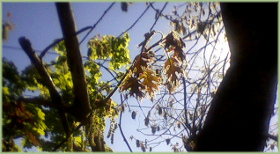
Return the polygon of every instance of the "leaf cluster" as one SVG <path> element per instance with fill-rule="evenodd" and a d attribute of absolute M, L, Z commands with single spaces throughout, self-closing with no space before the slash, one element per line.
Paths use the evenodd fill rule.
<path fill-rule="evenodd" d="M 96 36 L 89 41 L 88 44 L 88 58 L 94 60 L 101 59 L 105 60 L 110 58 L 109 67 L 112 70 L 116 70 L 121 68 L 121 67 L 126 65 L 130 63 L 130 58 L 129 51 L 127 48 L 129 44 L 130 38 L 128 33 L 125 33 L 123 37 L 117 37 L 109 35 L 102 36 Z"/>

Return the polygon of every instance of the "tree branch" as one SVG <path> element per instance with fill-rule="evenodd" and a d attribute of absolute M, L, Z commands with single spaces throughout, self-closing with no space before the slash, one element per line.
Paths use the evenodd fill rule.
<path fill-rule="evenodd" d="M 40 97 L 36 97 L 32 98 L 20 98 L 19 101 L 21 101 L 25 103 L 33 104 L 38 105 L 42 105 L 46 107 L 51 107 L 59 109 L 59 106 L 50 101 Z"/>
<path fill-rule="evenodd" d="M 119 124 L 118 125 L 122 136 L 124 141 L 128 147 L 131 153 L 132 152 L 133 152 L 125 136 L 124 135 L 123 131 L 122 130 L 121 124 L 122 120 L 122 112 L 120 113 Z M 121 105 L 123 105 L 123 101 L 122 96 L 120 93 L 121 101 Z"/>
<path fill-rule="evenodd" d="M 150 31 L 152 31 L 158 20 L 160 16 L 159 14 L 158 16 L 155 20 L 155 21 L 150 29 Z M 164 10 L 168 3 L 169 2 L 166 2 L 163 7 L 159 13 L 160 14 L 162 14 L 163 10 Z"/>
<path fill-rule="evenodd" d="M 118 36 L 118 38 L 123 35 L 123 34 L 127 32 L 134 27 L 139 20 L 140 20 L 150 7 L 151 5 L 150 3 L 150 5 L 146 7 L 146 8 L 143 12 L 136 20 L 132 25 Z"/>
<path fill-rule="evenodd" d="M 48 88 L 50 95 L 51 98 L 54 104 L 60 106 L 64 106 L 63 102 L 62 104 L 62 99 L 55 86 L 51 78 L 44 67 L 42 62 L 33 49 L 29 40 L 24 37 L 20 37 L 18 41 L 22 48 L 26 53 L 35 67 L 38 72 L 42 78 L 42 84 Z M 69 135 L 69 126 L 65 113 L 65 108 L 60 107 L 58 110 L 62 123 L 63 126 L 67 136 Z"/>
<path fill-rule="evenodd" d="M 278 142 L 278 136 L 275 136 L 271 134 L 267 133 L 267 137 L 277 142 Z"/>
<path fill-rule="evenodd" d="M 82 40 L 80 43 L 81 44 L 92 31 L 98 24 L 103 18 L 107 13 L 113 6 L 115 3 L 114 1 L 104 12 L 103 14 L 96 23 L 92 26 L 90 30 Z"/>
<path fill-rule="evenodd" d="M 74 97 L 75 95 L 72 114 L 81 122 L 86 119 L 91 110 L 91 104 L 90 106 L 88 91 L 85 79 L 85 75 L 80 51 L 78 38 L 74 35 L 76 31 L 76 27 L 70 3 L 56 3 L 57 10 L 62 30 L 63 35 L 65 39 L 65 44 L 67 55 L 67 60 L 69 68 L 70 69 L 73 81 Z"/>
<path fill-rule="evenodd" d="M 65 38 L 61 38 L 56 40 L 55 41 L 45 48 L 40 55 L 39 58 L 42 59 L 48 51 L 50 49 L 60 42 L 61 41 L 65 40 L 63 39 Z M 73 35 L 74 36 L 75 36 L 87 30 L 93 28 L 90 26 L 86 26 L 88 27 L 85 27 L 80 30 Z"/>

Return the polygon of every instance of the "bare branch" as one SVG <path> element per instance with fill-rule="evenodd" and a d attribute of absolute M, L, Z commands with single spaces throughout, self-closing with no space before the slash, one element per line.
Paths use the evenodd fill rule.
<path fill-rule="evenodd" d="M 147 6 L 147 7 L 144 11 L 136 20 L 128 29 L 121 33 L 118 37 L 122 36 L 123 34 L 127 32 L 135 26 L 136 24 L 143 16 L 147 11 L 151 5 Z"/>
<path fill-rule="evenodd" d="M 42 52 L 39 57 L 41 58 L 39 59 L 42 59 L 48 51 L 49 50 L 61 41 L 65 40 L 63 39 L 65 38 L 61 38 L 56 40 L 55 41 L 45 48 Z M 93 28 L 90 26 L 86 26 L 88 27 L 85 27 L 80 30 L 73 35 L 75 36 L 87 30 Z"/>
<path fill-rule="evenodd" d="M 274 135 L 268 133 L 267 136 L 269 138 L 277 142 L 278 142 L 278 136 L 274 136 Z"/>
<path fill-rule="evenodd" d="M 150 31 L 152 31 L 158 20 L 160 16 L 158 16 L 150 29 Z M 166 2 L 163 7 L 159 13 L 162 14 L 163 10 L 164 10 L 168 3 L 169 2 Z"/>

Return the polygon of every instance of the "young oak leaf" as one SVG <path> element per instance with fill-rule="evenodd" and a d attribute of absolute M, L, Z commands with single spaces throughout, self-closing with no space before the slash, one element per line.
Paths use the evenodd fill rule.
<path fill-rule="evenodd" d="M 161 77 L 156 75 L 156 74 L 153 70 L 149 69 L 146 69 L 145 72 L 142 73 L 139 78 L 140 78 L 141 81 L 143 79 L 142 85 L 144 86 L 146 91 L 149 93 L 150 97 L 153 97 L 156 90 L 159 90 L 160 80 L 161 82 Z"/>
<path fill-rule="evenodd" d="M 174 90 L 179 84 L 179 79 L 176 73 L 177 72 L 178 74 L 182 74 L 183 72 L 181 68 L 177 66 L 178 62 L 177 61 L 173 56 L 172 58 L 170 58 L 166 61 L 164 66 L 168 81 L 167 84 L 168 86 L 167 87 L 170 93 L 172 93 Z"/>
<path fill-rule="evenodd" d="M 140 90 L 145 88 L 141 83 L 140 85 L 138 78 L 133 77 L 131 72 L 130 72 L 124 81 L 121 88 L 121 92 L 124 91 L 129 91 L 130 96 L 133 96 L 135 93 L 136 97 L 137 97 L 141 99 L 144 97 L 144 93 Z"/>

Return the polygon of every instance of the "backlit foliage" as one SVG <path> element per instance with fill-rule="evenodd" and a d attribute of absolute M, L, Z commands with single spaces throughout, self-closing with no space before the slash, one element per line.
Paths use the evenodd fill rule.
<path fill-rule="evenodd" d="M 57 111 L 52 108 L 56 106 L 52 103 L 48 89 L 42 83 L 42 79 L 33 66 L 29 66 L 20 73 L 12 62 L 3 59 L 3 108 L 5 111 L 3 117 L 3 151 L 20 151 L 13 141 L 14 138 L 23 137 L 23 147 L 30 148 L 34 145 L 44 151 L 52 151 L 57 143 L 50 142 L 50 140 L 62 141 L 65 137 Z M 99 133 L 105 131 L 105 118 L 110 118 L 113 123 L 115 118 L 118 114 L 117 105 L 111 98 L 104 102 L 106 96 L 113 90 L 109 82 L 100 81 L 102 74 L 100 64 L 96 61 L 101 60 L 109 60 L 109 66 L 112 71 L 116 71 L 123 66 L 129 64 L 130 60 L 128 47 L 128 43 L 130 39 L 128 34 L 125 34 L 124 37 L 117 38 L 113 36 L 105 36 L 100 40 L 95 38 L 89 41 L 89 49 L 93 50 L 92 55 L 85 61 L 84 66 L 88 88 L 90 101 L 94 110 L 91 119 L 91 124 L 90 129 L 86 131 L 82 128 L 74 131 L 69 140 L 74 142 L 74 144 L 65 144 L 60 147 L 60 150 L 73 151 L 74 147 L 80 151 L 89 151 L 89 145 L 88 140 L 92 139 L 93 144 L 95 144 L 93 138 Z M 56 59 L 49 64 L 45 63 L 45 67 L 51 77 L 54 84 L 61 95 L 64 104 L 71 106 L 74 102 L 73 85 L 71 74 L 67 64 L 66 49 L 63 40 L 54 47 L 54 49 L 58 55 Z M 71 125 L 71 129 L 77 127 L 80 123 L 69 114 L 68 121 Z M 27 97 L 23 95 L 27 90 L 33 96 Z"/>
<path fill-rule="evenodd" d="M 183 53 L 183 49 L 185 45 L 178 33 L 172 30 L 166 37 L 162 39 L 167 55 L 171 55 L 169 53 L 173 51 L 172 57 L 168 56 L 163 69 L 165 70 L 166 77 L 164 77 L 151 65 L 155 63 L 153 51 L 148 51 L 144 50 L 138 55 L 137 55 L 130 71 L 122 84 L 121 91 L 129 91 L 130 96 L 135 96 L 141 99 L 148 94 L 152 99 L 155 94 L 159 89 L 159 87 L 163 82 L 163 78 L 166 78 L 168 80 L 164 83 L 171 94 L 179 84 L 179 76 L 183 74 L 182 68 L 181 70 L 180 65 L 185 59 L 185 54 Z"/>

